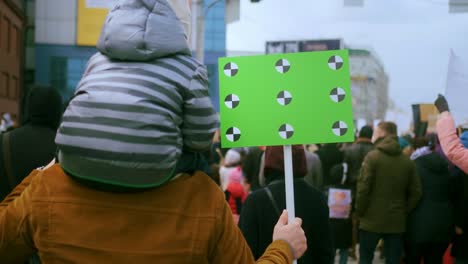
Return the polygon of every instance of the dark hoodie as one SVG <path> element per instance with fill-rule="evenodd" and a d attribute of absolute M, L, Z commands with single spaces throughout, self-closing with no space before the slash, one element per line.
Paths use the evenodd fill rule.
<path fill-rule="evenodd" d="M 455 177 L 450 176 L 448 169 L 448 163 L 436 153 L 431 153 L 420 157 L 415 160 L 417 171 L 422 183 L 423 196 L 420 202 L 414 211 L 410 214 L 408 223 L 407 238 L 409 243 L 423 243 L 434 242 L 438 243 L 449 242 L 453 235 L 454 227 L 454 208 L 456 196 L 455 195 Z"/>
<path fill-rule="evenodd" d="M 54 142 L 56 130 L 60 121 L 62 110 L 62 99 L 58 91 L 52 88 L 44 87 L 34 87 L 30 93 L 27 102 L 26 124 L 21 127 L 10 132 L 9 133 L 12 173 L 15 181 L 11 183 L 9 182 L 5 172 L 4 159 L 5 152 L 4 151 L 3 140 L 0 140 L 0 198 L 1 200 L 12 190 L 10 189 L 20 183 L 32 170 L 41 166 L 45 165 L 53 159 L 56 151 L 56 146 Z"/>
<path fill-rule="evenodd" d="M 360 228 L 368 232 L 383 233 L 404 233 L 406 229 L 406 220 L 407 214 L 415 208 L 421 196 L 421 183 L 416 171 L 415 164 L 407 157 L 403 155 L 396 137 L 387 137 L 379 139 L 376 143 L 376 149 L 372 150 L 366 157 L 363 163 L 361 173 L 358 179 L 356 206 L 356 211 L 360 218 Z"/>

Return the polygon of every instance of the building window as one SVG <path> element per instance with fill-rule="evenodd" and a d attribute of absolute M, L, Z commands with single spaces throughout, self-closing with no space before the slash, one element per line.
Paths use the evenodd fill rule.
<path fill-rule="evenodd" d="M 3 27 L 3 21 L 2 17 L 3 17 L 2 13 L 0 11 L 0 50 L 2 49 L 3 39 L 4 38 L 3 33 L 4 32 Z"/>
<path fill-rule="evenodd" d="M 86 67 L 87 62 L 87 58 L 83 58 L 80 57 L 76 58 L 70 58 L 68 59 L 67 76 L 67 92 L 69 96 L 72 96 L 77 87 L 78 84 L 81 79 Z"/>
<path fill-rule="evenodd" d="M 225 6 L 224 2 L 220 2 L 210 9 L 205 20 L 205 51 L 225 52 L 226 44 L 225 37 L 226 33 L 225 24 Z"/>
<path fill-rule="evenodd" d="M 9 74 L 5 72 L 1 74 L 0 83 L 0 97 L 6 97 L 8 96 L 9 82 Z"/>
<path fill-rule="evenodd" d="M 11 52 L 15 53 L 16 56 L 19 57 L 20 51 L 20 45 L 19 47 L 20 42 L 19 37 L 19 30 L 17 26 L 12 26 L 11 29 L 10 34 L 11 32 L 10 41 L 11 42 L 10 46 L 11 49 L 15 49 Z"/>
<path fill-rule="evenodd" d="M 10 30 L 11 32 L 11 24 L 9 19 L 5 16 L 3 18 L 3 38 L 4 48 L 6 48 L 6 52 L 9 53 L 11 52 L 11 44 L 9 39 L 11 35 Z"/>
<path fill-rule="evenodd" d="M 217 79 L 217 65 L 215 64 L 208 64 L 207 66 L 206 64 L 208 74 L 209 86 L 209 93 L 211 96 L 216 93 L 215 92 L 214 89 L 217 89 L 217 85 L 216 85 L 218 80 Z"/>
<path fill-rule="evenodd" d="M 19 82 L 17 77 L 12 77 L 12 85 L 11 85 L 9 94 L 10 98 L 15 100 L 19 98 Z"/>
<path fill-rule="evenodd" d="M 35 28 L 33 27 L 27 27 L 26 30 L 26 36 L 25 45 L 28 47 L 34 47 L 35 45 Z"/>
<path fill-rule="evenodd" d="M 50 81 L 52 86 L 60 91 L 64 99 L 67 100 L 72 97 L 83 74 L 86 67 L 87 62 L 88 58 L 80 57 L 73 57 L 69 58 L 65 57 L 52 57 L 51 60 Z"/>

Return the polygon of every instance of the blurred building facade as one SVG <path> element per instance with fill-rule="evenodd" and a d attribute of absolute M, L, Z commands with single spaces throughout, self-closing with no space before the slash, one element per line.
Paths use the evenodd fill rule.
<path fill-rule="evenodd" d="M 14 119 L 18 118 L 20 114 L 20 101 L 23 93 L 22 88 L 22 81 L 23 75 L 22 71 L 24 62 L 23 42 L 24 14 L 23 6 L 21 1 L 4 0 L 0 0 L 0 112 L 7 112 L 11 114 Z"/>
<path fill-rule="evenodd" d="M 374 120 L 384 120 L 389 105 L 388 86 L 389 79 L 381 62 L 371 51 L 359 49 L 349 49 L 350 61 L 350 73 L 352 86 L 354 118 L 357 120 L 361 119 L 371 125 Z"/>

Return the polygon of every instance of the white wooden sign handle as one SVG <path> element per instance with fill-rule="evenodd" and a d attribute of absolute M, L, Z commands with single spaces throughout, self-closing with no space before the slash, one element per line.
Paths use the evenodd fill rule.
<path fill-rule="evenodd" d="M 288 223 L 292 223 L 295 218 L 295 214 L 294 191 L 293 171 L 292 154 L 292 146 L 290 145 L 283 146 L 284 158 L 285 179 L 286 199 L 286 208 L 288 212 Z M 293 260 L 293 264 L 297 264 L 297 260 Z"/>

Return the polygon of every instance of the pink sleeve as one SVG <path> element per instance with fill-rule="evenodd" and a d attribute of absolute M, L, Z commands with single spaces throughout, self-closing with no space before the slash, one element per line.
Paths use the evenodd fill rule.
<path fill-rule="evenodd" d="M 441 144 L 442 148 L 444 152 L 447 156 L 450 161 L 466 173 L 468 173 L 468 149 L 465 148 L 456 134 L 456 130 L 455 123 L 453 118 L 449 112 L 443 112 L 439 117 L 437 124 L 437 131 Z"/>

